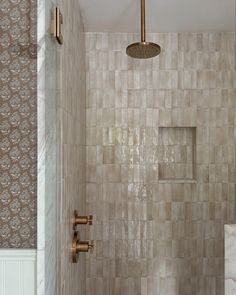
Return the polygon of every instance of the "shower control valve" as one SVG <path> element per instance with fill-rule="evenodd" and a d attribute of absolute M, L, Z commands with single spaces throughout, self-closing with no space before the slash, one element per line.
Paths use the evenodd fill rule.
<path fill-rule="evenodd" d="M 82 224 L 87 224 L 92 225 L 93 223 L 93 217 L 92 215 L 84 216 L 79 216 L 77 210 L 76 211 L 75 209 L 74 214 L 73 229 L 75 230 L 77 225 Z"/>
<path fill-rule="evenodd" d="M 72 244 L 72 261 L 73 263 L 77 263 L 78 261 L 79 253 L 82 252 L 93 252 L 94 246 L 94 242 L 92 241 L 81 241 L 80 238 L 79 234 L 76 230 L 74 233 Z"/>

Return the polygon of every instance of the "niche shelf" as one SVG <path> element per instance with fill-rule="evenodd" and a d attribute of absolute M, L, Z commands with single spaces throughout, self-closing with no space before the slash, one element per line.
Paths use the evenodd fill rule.
<path fill-rule="evenodd" d="M 159 181 L 164 182 L 168 181 L 179 182 L 196 182 L 196 127 L 159 127 L 158 144 L 158 161 L 159 177 Z"/>

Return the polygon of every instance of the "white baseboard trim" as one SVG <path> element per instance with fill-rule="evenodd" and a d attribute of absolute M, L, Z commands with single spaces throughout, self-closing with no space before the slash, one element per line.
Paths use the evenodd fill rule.
<path fill-rule="evenodd" d="M 36 250 L 11 249 L 0 249 L 0 295 L 36 295 Z"/>

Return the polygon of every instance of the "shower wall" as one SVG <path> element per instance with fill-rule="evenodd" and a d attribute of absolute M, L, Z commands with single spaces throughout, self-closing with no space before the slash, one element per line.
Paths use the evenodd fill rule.
<path fill-rule="evenodd" d="M 85 41 L 82 22 L 81 21 L 79 5 L 77 0 L 66 1 L 56 0 L 39 0 L 38 7 L 38 130 L 38 237 L 37 260 L 37 279 L 38 283 L 37 294 L 43 295 L 66 294 L 85 294 L 85 256 L 81 254 L 79 264 L 72 264 L 71 249 L 73 234 L 72 221 L 74 210 L 77 209 L 81 214 L 85 214 L 85 172 L 86 168 L 85 145 L 85 90 Z M 59 7 L 63 16 L 62 32 L 63 36 L 63 44 L 59 45 L 50 32 L 50 23 L 53 9 L 55 5 Z M 85 228 L 80 227 L 81 238 L 85 239 Z"/>
<path fill-rule="evenodd" d="M 61 264 L 61 294 L 65 295 L 69 294 L 74 295 L 81 294 L 85 294 L 85 255 L 80 255 L 78 264 L 72 264 L 71 249 L 73 234 L 72 220 L 75 208 L 81 215 L 85 215 L 86 163 L 85 131 L 86 97 L 85 52 L 85 38 L 83 24 L 81 20 L 79 4 L 77 0 L 69 1 L 66 0 L 61 2 L 61 8 L 63 16 L 63 36 L 64 40 L 61 49 L 61 116 L 62 120 L 61 124 L 61 140 L 62 174 L 61 183 L 62 187 L 61 210 L 60 222 L 61 226 L 60 242 L 61 246 L 59 259 Z M 81 240 L 85 240 L 85 225 L 77 228 L 79 229 Z"/>
<path fill-rule="evenodd" d="M 36 50 L 37 38 L 36 30 L 37 14 L 37 0 L 28 0 L 24 1 L 1 1 L 0 6 L 0 16 L 1 20 L 0 31 L 0 120 L 1 124 L 0 133 L 0 230 L 0 248 L 36 248 L 36 145 L 37 141 L 36 136 L 37 128 L 36 124 L 37 120 L 36 116 L 37 112 L 37 79 L 36 60 L 37 54 Z"/>
<path fill-rule="evenodd" d="M 159 57 L 148 60 L 137 60 L 126 57 L 125 50 L 127 45 L 139 39 L 139 35 L 129 34 L 87 33 L 86 38 L 87 103 L 86 108 L 86 152 L 87 166 L 86 205 L 87 213 L 94 215 L 95 222 L 88 232 L 88 238 L 95 240 L 95 252 L 87 256 L 87 272 L 86 295 L 122 294 L 141 295 L 224 295 L 224 224 L 236 223 L 235 180 L 236 182 L 235 160 L 236 126 L 235 33 L 220 33 L 184 33 L 148 34 L 147 39 L 161 45 L 163 51 Z"/>

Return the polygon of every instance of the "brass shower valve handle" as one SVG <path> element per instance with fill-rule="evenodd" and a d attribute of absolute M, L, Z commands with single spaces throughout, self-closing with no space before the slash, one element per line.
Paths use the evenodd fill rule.
<path fill-rule="evenodd" d="M 87 252 L 91 251 L 89 252 L 93 253 L 94 247 L 94 241 L 81 241 L 78 243 L 77 250 L 78 248 L 78 252 Z"/>
<path fill-rule="evenodd" d="M 76 231 L 75 230 L 72 245 L 72 261 L 73 263 L 77 263 L 78 261 L 79 253 L 82 252 L 92 252 L 94 248 L 94 242 L 92 241 L 80 241 L 80 237 L 78 232 Z"/>
<path fill-rule="evenodd" d="M 93 223 L 93 217 L 92 215 L 84 216 L 79 216 L 77 210 L 75 210 L 74 213 L 74 218 L 73 227 L 75 231 L 76 226 L 80 224 L 87 224 L 92 225 Z"/>

